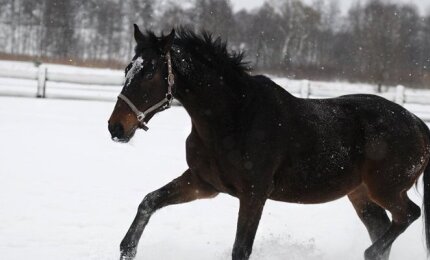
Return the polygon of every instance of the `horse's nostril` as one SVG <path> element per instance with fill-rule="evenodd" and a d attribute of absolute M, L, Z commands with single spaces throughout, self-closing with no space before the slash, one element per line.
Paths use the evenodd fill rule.
<path fill-rule="evenodd" d="M 117 123 L 119 124 L 109 125 L 108 127 L 111 134 L 112 138 L 123 138 L 124 136 L 124 129 L 122 125 L 122 124 Z"/>

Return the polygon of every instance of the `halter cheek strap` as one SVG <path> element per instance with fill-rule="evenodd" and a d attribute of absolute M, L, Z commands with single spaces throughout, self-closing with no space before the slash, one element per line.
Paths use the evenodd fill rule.
<path fill-rule="evenodd" d="M 157 103 L 147 109 L 143 112 L 138 109 L 125 95 L 121 94 L 118 95 L 118 98 L 124 101 L 136 115 L 142 129 L 146 131 L 149 129 L 144 121 L 147 115 L 152 112 L 157 110 L 161 111 L 170 108 L 173 99 L 172 90 L 173 85 L 175 80 L 174 75 L 172 70 L 172 66 L 170 52 L 167 52 L 166 57 L 168 69 L 168 75 L 167 79 L 168 85 L 168 89 L 166 94 L 164 98 Z"/>

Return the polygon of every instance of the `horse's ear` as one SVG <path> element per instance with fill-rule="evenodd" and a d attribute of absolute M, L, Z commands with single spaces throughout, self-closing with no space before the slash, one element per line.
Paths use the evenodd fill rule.
<path fill-rule="evenodd" d="M 137 25 L 135 23 L 134 26 L 134 36 L 135 40 L 137 43 L 145 41 L 144 40 L 144 36 Z"/>
<path fill-rule="evenodd" d="M 165 53 L 169 52 L 173 44 L 175 35 L 175 31 L 176 30 L 172 29 L 169 35 L 166 36 L 162 38 L 161 44 L 161 48 L 164 53 Z"/>

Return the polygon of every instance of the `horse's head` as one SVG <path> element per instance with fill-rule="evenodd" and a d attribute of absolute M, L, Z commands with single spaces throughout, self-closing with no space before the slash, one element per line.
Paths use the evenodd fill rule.
<path fill-rule="evenodd" d="M 154 114 L 170 106 L 172 98 L 172 87 L 174 83 L 174 78 L 171 67 L 170 51 L 175 34 L 174 29 L 169 35 L 165 36 L 157 37 L 151 33 L 142 34 L 137 25 L 134 25 L 134 35 L 137 45 L 134 56 L 131 62 L 125 69 L 125 84 L 120 94 L 108 123 L 108 127 L 113 140 L 123 142 L 128 142 L 134 135 L 136 129 L 140 128 L 147 130 L 146 124 Z"/>

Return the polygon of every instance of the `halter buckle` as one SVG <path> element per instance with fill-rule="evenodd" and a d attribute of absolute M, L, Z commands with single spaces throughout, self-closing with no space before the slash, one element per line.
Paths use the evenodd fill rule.
<path fill-rule="evenodd" d="M 165 96 L 168 102 L 169 101 L 170 102 L 173 98 L 173 97 L 172 93 L 167 93 Z"/>
<path fill-rule="evenodd" d="M 137 120 L 141 123 L 145 123 L 143 121 L 145 117 L 145 114 L 144 113 L 140 113 L 138 114 L 137 115 Z"/>

